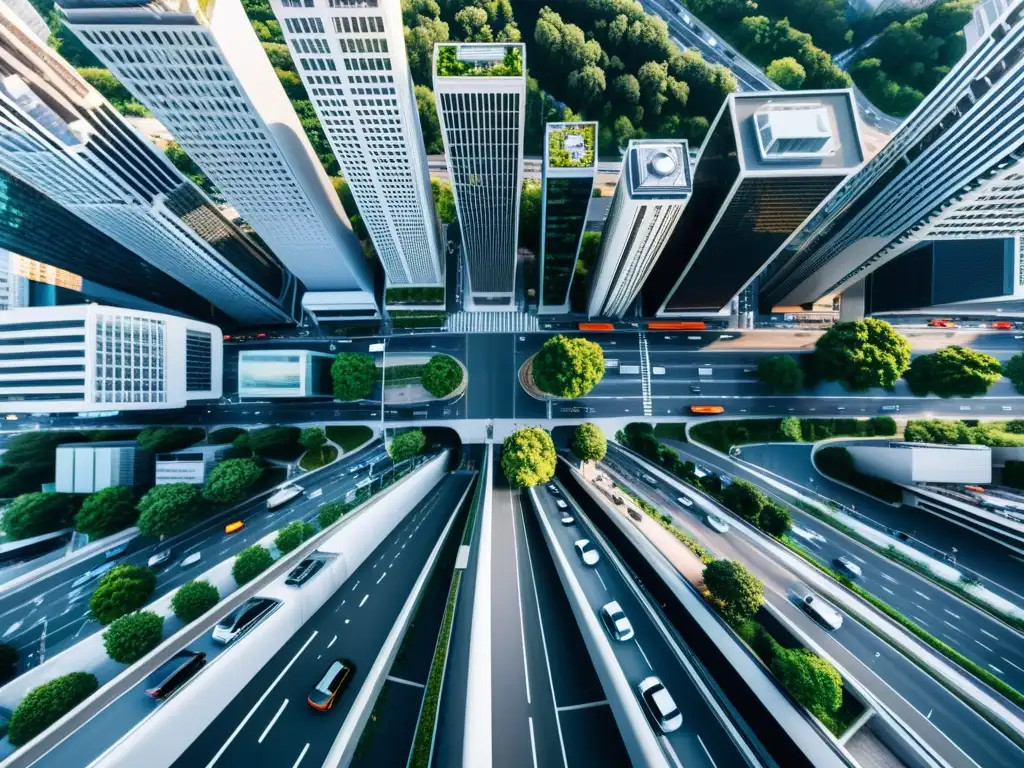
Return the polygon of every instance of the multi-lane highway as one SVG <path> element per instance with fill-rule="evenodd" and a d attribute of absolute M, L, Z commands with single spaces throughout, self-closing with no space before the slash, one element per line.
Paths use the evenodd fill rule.
<path fill-rule="evenodd" d="M 253 765 L 282 766 L 314 766 L 323 764 L 360 689 L 440 535 L 473 476 L 470 472 L 455 472 L 444 479 L 411 513 L 261 670 L 174 763 L 181 768 Z M 331 664 L 337 658 L 347 658 L 355 664 L 355 674 L 346 690 L 339 694 L 330 712 L 320 713 L 307 706 L 307 697 Z"/>

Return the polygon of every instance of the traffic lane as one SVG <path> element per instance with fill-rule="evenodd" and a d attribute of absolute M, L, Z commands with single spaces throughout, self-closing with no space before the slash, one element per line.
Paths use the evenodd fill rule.
<path fill-rule="evenodd" d="M 683 766 L 743 765 L 744 760 L 677 658 L 632 590 L 625 584 L 608 558 L 607 550 L 597 544 L 597 538 L 572 498 L 565 495 L 563 487 L 560 497 L 568 500 L 576 521 L 570 526 L 563 525 L 555 500 L 547 490 L 539 490 L 540 513 L 545 515 L 554 532 L 557 541 L 599 622 L 601 607 L 611 601 L 617 601 L 631 622 L 635 634 L 632 640 L 621 642 L 609 639 L 617 660 L 633 691 L 642 680 L 651 675 L 659 677 L 673 698 L 683 717 L 683 726 L 671 734 L 662 734 L 656 726 L 651 726 L 655 734 Z M 601 558 L 595 567 L 584 566 L 574 548 L 574 541 L 588 538 L 600 552 Z"/>
<path fill-rule="evenodd" d="M 471 334 L 466 337 L 466 350 L 465 363 L 471 372 L 466 399 L 467 416 L 471 418 L 513 418 L 514 406 L 521 389 L 518 383 L 515 356 L 514 336 L 507 334 Z"/>
<path fill-rule="evenodd" d="M 316 765 L 322 763 L 416 580 L 470 478 L 465 474 L 448 475 L 406 518 L 242 690 L 173 764 L 181 768 L 192 768 L 198 765 Z M 330 664 L 337 658 L 348 658 L 356 665 L 353 680 L 328 713 L 317 713 L 305 701 Z"/>

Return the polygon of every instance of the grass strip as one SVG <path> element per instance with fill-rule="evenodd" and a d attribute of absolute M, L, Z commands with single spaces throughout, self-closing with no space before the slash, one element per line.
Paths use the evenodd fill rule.
<path fill-rule="evenodd" d="M 372 438 L 374 432 L 370 427 L 359 425 L 335 425 L 325 427 L 328 439 L 340 446 L 346 454 Z"/>
<path fill-rule="evenodd" d="M 300 467 L 308 471 L 318 469 L 335 460 L 338 453 L 337 448 L 330 445 L 326 445 L 316 451 L 307 451 L 302 458 L 300 462 Z"/>

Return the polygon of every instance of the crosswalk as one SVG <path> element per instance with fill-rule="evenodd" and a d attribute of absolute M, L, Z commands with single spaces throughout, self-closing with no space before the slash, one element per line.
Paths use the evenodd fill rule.
<path fill-rule="evenodd" d="M 644 416 L 649 417 L 653 413 L 651 393 L 650 364 L 647 341 L 645 333 L 639 333 L 639 346 L 641 358 L 641 382 L 643 402 Z"/>
<path fill-rule="evenodd" d="M 446 331 L 456 333 L 521 333 L 539 331 L 539 321 L 537 316 L 525 313 L 515 312 L 459 312 L 449 315 L 445 328 Z"/>

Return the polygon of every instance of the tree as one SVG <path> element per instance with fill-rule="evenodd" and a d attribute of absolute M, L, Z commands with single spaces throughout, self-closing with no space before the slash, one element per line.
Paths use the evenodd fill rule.
<path fill-rule="evenodd" d="M 548 481 L 554 476 L 556 457 L 554 445 L 550 435 L 546 430 L 538 427 L 530 427 L 517 430 L 504 440 L 501 462 L 502 469 L 506 477 L 514 487 L 531 487 Z"/>
<path fill-rule="evenodd" d="M 245 493 L 262 475 L 263 467 L 253 459 L 238 458 L 224 460 L 214 467 L 206 479 L 202 493 L 204 499 L 213 503 L 228 504 L 234 503 L 244 497 Z"/>
<path fill-rule="evenodd" d="M 746 480 L 736 479 L 728 487 L 723 490 L 723 503 L 730 509 L 754 525 L 758 525 L 761 513 L 768 502 L 767 497 L 758 489 Z"/>
<path fill-rule="evenodd" d="M 914 395 L 923 396 L 933 392 L 941 397 L 967 397 L 984 395 L 992 385 L 1002 377 L 1002 370 L 999 360 L 989 355 L 955 345 L 940 349 L 933 353 L 915 356 L 905 376 Z"/>
<path fill-rule="evenodd" d="M 428 87 L 418 84 L 414 89 L 415 96 L 424 143 L 427 154 L 440 154 L 444 152 L 444 147 L 434 95 Z"/>
<path fill-rule="evenodd" d="M 182 585 L 174 594 L 171 601 L 171 606 L 175 616 L 184 623 L 190 623 L 204 614 L 215 606 L 220 600 L 220 595 L 216 586 L 205 580 L 191 580 Z"/>
<path fill-rule="evenodd" d="M 199 494 L 196 488 L 186 483 L 174 483 L 156 486 L 148 491 L 138 503 L 137 508 L 139 514 L 137 525 L 143 535 L 156 538 L 175 535 L 185 530 L 198 516 Z"/>
<path fill-rule="evenodd" d="M 93 618 L 105 625 L 110 624 L 115 619 L 141 609 L 146 603 L 156 586 L 156 575 L 151 569 L 133 565 L 118 565 L 102 577 L 90 600 L 90 611 Z"/>
<path fill-rule="evenodd" d="M 74 525 L 76 531 L 86 534 L 95 539 L 110 535 L 133 525 L 139 516 L 135 503 L 135 495 L 132 487 L 122 486 L 113 486 L 98 491 L 88 496 L 75 516 Z"/>
<path fill-rule="evenodd" d="M 55 451 L 58 445 L 88 441 L 88 436 L 79 432 L 52 432 L 40 431 L 18 434 L 10 438 L 5 445 L 7 450 L 0 458 L 4 468 L 14 468 L 0 479 L 0 497 L 9 498 L 25 493 L 36 492 L 42 484 L 53 482 L 55 474 Z"/>
<path fill-rule="evenodd" d="M 334 502 L 321 507 L 318 516 L 318 523 L 321 530 L 325 529 L 334 523 L 350 511 L 355 508 L 356 503 Z"/>
<path fill-rule="evenodd" d="M 759 521 L 759 527 L 766 532 L 773 536 L 780 538 L 791 529 L 791 515 L 786 509 L 774 501 L 768 500 L 760 512 Z"/>
<path fill-rule="evenodd" d="M 488 15 L 484 9 L 471 5 L 463 8 L 455 14 L 455 21 L 462 28 L 463 38 L 466 42 L 493 42 L 494 34 L 488 22 Z"/>
<path fill-rule="evenodd" d="M 785 417 L 780 422 L 778 431 L 780 438 L 786 441 L 797 442 L 801 442 L 804 438 L 800 419 L 795 417 Z"/>
<path fill-rule="evenodd" d="M 780 649 L 771 663 L 771 671 L 792 696 L 813 714 L 820 717 L 824 714 L 827 718 L 837 712 L 842 704 L 843 681 L 838 671 L 827 661 L 806 648 Z"/>
<path fill-rule="evenodd" d="M 583 461 L 599 461 L 603 459 L 607 450 L 607 440 L 603 430 L 591 421 L 578 425 L 573 436 L 572 451 Z"/>
<path fill-rule="evenodd" d="M 432 357 L 424 368 L 421 380 L 422 385 L 428 392 L 436 397 L 446 397 L 456 390 L 463 382 L 463 369 L 455 359 L 447 355 L 439 354 Z"/>
<path fill-rule="evenodd" d="M 765 71 L 767 76 L 785 90 L 799 90 L 806 79 L 806 72 L 803 66 L 793 57 L 784 57 L 770 62 Z"/>
<path fill-rule="evenodd" d="M 603 99 L 606 87 L 605 71 L 596 65 L 590 64 L 578 70 L 571 72 L 568 78 L 567 84 L 570 91 L 578 100 L 585 104 L 595 104 Z"/>
<path fill-rule="evenodd" d="M 393 438 L 388 449 L 393 462 L 397 463 L 417 455 L 422 452 L 426 444 L 426 438 L 422 430 L 414 429 L 400 433 Z"/>
<path fill-rule="evenodd" d="M 319 427 L 308 427 L 302 429 L 299 438 L 299 443 L 308 451 L 318 451 L 327 443 L 327 437 L 323 428 Z"/>
<path fill-rule="evenodd" d="M 236 558 L 232 567 L 232 575 L 239 587 L 255 578 L 273 564 L 273 558 L 269 550 L 259 545 L 253 545 L 241 551 Z"/>
<path fill-rule="evenodd" d="M 205 437 L 205 430 L 198 428 L 172 427 L 147 427 L 140 432 L 136 439 L 136 445 L 138 449 L 155 453 L 171 452 L 194 445 Z"/>
<path fill-rule="evenodd" d="M 532 360 L 532 374 L 534 382 L 541 391 L 561 398 L 579 398 L 589 393 L 604 375 L 604 359 L 602 347 L 582 337 L 569 337 L 558 335 L 547 340 Z"/>
<path fill-rule="evenodd" d="M 1009 359 L 1003 368 L 1003 373 L 1011 382 L 1018 393 L 1024 394 L 1024 353 L 1017 353 Z"/>
<path fill-rule="evenodd" d="M 68 494 L 51 492 L 23 493 L 13 501 L 4 514 L 1 522 L 4 531 L 11 540 L 29 538 L 71 527 L 73 523 L 75 512 L 74 497 Z"/>
<path fill-rule="evenodd" d="M 0 684 L 5 683 L 14 676 L 16 670 L 18 659 L 18 652 L 15 647 L 5 643 L 0 643 Z"/>
<path fill-rule="evenodd" d="M 519 246 L 539 254 L 540 238 L 541 190 L 539 181 L 532 179 L 524 179 L 522 185 L 519 225 Z"/>
<path fill-rule="evenodd" d="M 365 353 L 342 353 L 337 356 L 332 364 L 331 370 L 334 398 L 340 400 L 358 400 L 367 398 L 372 392 L 377 378 L 377 369 L 373 356 Z"/>
<path fill-rule="evenodd" d="M 824 380 L 839 381 L 849 390 L 860 391 L 874 387 L 880 387 L 890 390 L 907 369 L 910 361 L 910 343 L 887 322 L 871 318 L 849 322 L 840 322 L 831 327 L 816 343 L 815 362 Z"/>
<path fill-rule="evenodd" d="M 763 599 L 763 585 L 742 563 L 720 559 L 707 565 L 703 572 L 703 583 L 715 600 L 721 603 L 721 611 L 724 617 L 732 623 L 741 622 L 753 616 L 759 609 Z"/>
<path fill-rule="evenodd" d="M 799 364 L 794 357 L 787 355 L 778 355 L 760 359 L 758 363 L 757 372 L 758 379 L 769 387 L 775 394 L 795 394 L 803 388 L 804 380 L 803 372 Z"/>
<path fill-rule="evenodd" d="M 150 610 L 126 615 L 114 620 L 104 632 L 102 637 L 107 654 L 112 660 L 124 664 L 133 664 L 159 645 L 162 639 L 164 618 Z"/>
<path fill-rule="evenodd" d="M 432 57 L 435 42 L 447 42 L 449 38 L 449 25 L 440 19 L 440 8 L 434 0 L 403 0 L 402 7 L 407 55 L 411 72 L 415 83 L 423 85 L 430 85 L 432 75 Z"/>
<path fill-rule="evenodd" d="M 94 693 L 100 687 L 97 678 L 92 674 L 81 672 L 74 672 L 56 678 L 32 689 L 28 692 L 11 715 L 7 735 L 9 742 L 16 747 L 23 745 L 42 732 Z"/>
<path fill-rule="evenodd" d="M 615 436 L 616 441 L 645 457 L 657 461 L 660 444 L 654 433 L 653 425 L 643 422 L 629 422 L 624 429 L 618 431 Z"/>
<path fill-rule="evenodd" d="M 285 460 L 294 460 L 301 452 L 301 447 L 299 442 L 302 430 L 298 427 L 287 425 L 272 425 L 250 432 L 244 445 L 258 455 L 267 458 L 273 458 Z"/>
<path fill-rule="evenodd" d="M 456 221 L 457 215 L 451 183 L 434 179 L 431 182 L 432 195 L 438 216 L 442 223 L 450 224 Z"/>
<path fill-rule="evenodd" d="M 275 539 L 275 545 L 282 555 L 292 551 L 316 533 L 316 527 L 311 523 L 296 520 L 290 523 L 279 531 Z"/>

